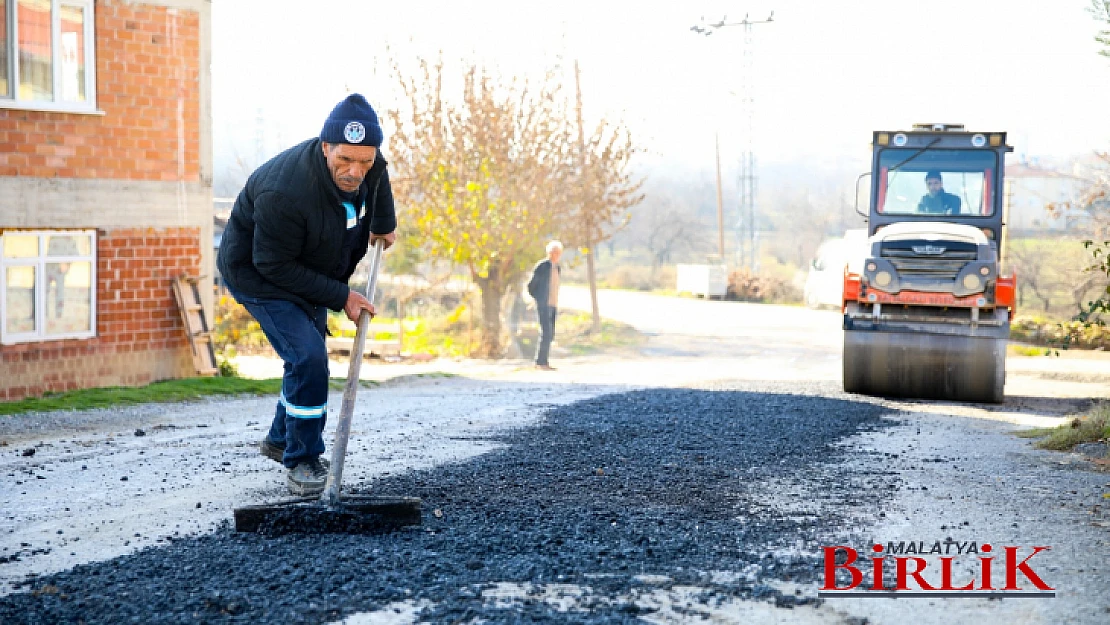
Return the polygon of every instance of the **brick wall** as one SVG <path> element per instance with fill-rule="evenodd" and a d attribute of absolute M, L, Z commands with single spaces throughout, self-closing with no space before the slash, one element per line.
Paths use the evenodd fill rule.
<path fill-rule="evenodd" d="M 182 274 L 199 276 L 199 231 L 195 228 L 134 228 L 99 232 L 97 248 L 97 336 L 91 339 L 72 339 L 0 346 L 0 364 L 4 374 L 0 384 L 0 400 L 14 400 L 49 392 L 101 386 L 140 385 L 163 379 L 195 375 L 190 349 L 173 292 L 171 279 Z"/>
<path fill-rule="evenodd" d="M 171 278 L 182 273 L 208 277 L 201 285 L 211 285 L 212 263 L 210 72 L 210 0 L 99 0 L 95 3 L 96 115 L 0 108 L 0 229 L 96 228 L 98 232 L 97 335 L 93 338 L 0 346 L 0 402 L 46 392 L 110 385 L 140 385 L 156 380 L 195 375 L 190 351 L 172 291 Z M 212 305 L 210 289 L 201 288 L 209 319 Z"/>
<path fill-rule="evenodd" d="M 44 178 L 102 178 L 136 180 L 197 181 L 201 169 L 200 13 L 193 11 L 113 0 L 100 0 L 95 7 L 97 107 L 105 115 L 95 115 L 0 109 L 0 176 L 30 176 Z"/>

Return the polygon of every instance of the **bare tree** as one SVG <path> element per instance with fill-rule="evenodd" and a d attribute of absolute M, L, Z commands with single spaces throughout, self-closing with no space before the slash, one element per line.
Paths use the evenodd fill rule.
<path fill-rule="evenodd" d="M 1102 165 L 1095 167 L 1089 179 L 1089 187 L 1078 201 L 1078 205 L 1086 209 L 1094 219 L 1096 239 L 1087 240 L 1082 243 L 1090 254 L 1087 272 L 1104 280 L 1110 279 L 1110 239 L 1110 207 L 1110 152 L 1097 154 Z M 1083 326 L 1088 328 L 1093 325 L 1104 325 L 1103 316 L 1110 312 L 1110 284 L 1106 284 L 1096 299 L 1080 303 L 1080 311 L 1075 317 Z M 1110 27 L 1110 0 L 1091 0 L 1089 11 L 1095 20 Z M 1098 54 L 1110 57 L 1110 29 L 1099 31 L 1094 39 L 1105 47 Z"/>
<path fill-rule="evenodd" d="M 689 203 L 680 198 L 662 191 L 640 206 L 635 215 L 633 222 L 636 226 L 635 234 L 638 241 L 651 256 L 653 277 L 662 265 L 673 262 L 675 256 L 691 251 L 709 249 L 712 230 L 696 219 L 692 219 Z"/>
<path fill-rule="evenodd" d="M 774 209 L 768 216 L 773 232 L 768 234 L 770 252 L 782 263 L 806 268 L 822 242 L 832 234 L 843 235 L 841 211 L 842 197 L 830 189 L 817 191 L 807 188 L 782 188 L 773 193 Z"/>
<path fill-rule="evenodd" d="M 1052 304 L 1052 295 L 1044 269 L 1047 256 L 1042 250 L 1032 246 L 1010 245 L 1008 263 L 1020 278 L 1018 282 L 1018 305 L 1022 308 L 1026 306 L 1030 295 L 1039 300 L 1043 313 L 1048 313 Z"/>
<path fill-rule="evenodd" d="M 261 164 L 254 158 L 246 157 L 240 153 L 239 147 L 232 145 L 231 150 L 231 163 L 225 168 L 220 169 L 215 173 L 213 181 L 213 192 L 216 197 L 236 197 L 243 187 L 251 173 Z"/>
<path fill-rule="evenodd" d="M 1056 239 L 1048 240 L 1026 239 L 1012 241 L 1007 251 L 1007 262 L 1015 271 L 1018 277 L 1019 309 L 1029 305 L 1029 297 L 1036 299 L 1042 312 L 1046 314 L 1063 315 L 1072 315 L 1081 310 L 1085 303 L 1106 286 L 1106 276 L 1099 272 L 1089 270 L 1091 263 L 1089 253 L 1082 241 L 1074 239 Z"/>
<path fill-rule="evenodd" d="M 630 161 L 638 150 L 634 145 L 630 132 L 625 126 L 602 119 L 589 137 L 585 136 L 582 117 L 582 99 L 579 78 L 579 67 L 576 60 L 575 69 L 578 176 L 576 181 L 578 193 L 575 209 L 567 223 L 568 229 L 583 245 L 586 257 L 588 282 L 591 296 L 593 332 L 601 332 L 600 316 L 597 298 L 596 259 L 596 246 L 611 238 L 616 231 L 627 224 L 632 216 L 626 211 L 644 198 L 639 192 L 644 180 L 634 178 L 630 171 Z"/>

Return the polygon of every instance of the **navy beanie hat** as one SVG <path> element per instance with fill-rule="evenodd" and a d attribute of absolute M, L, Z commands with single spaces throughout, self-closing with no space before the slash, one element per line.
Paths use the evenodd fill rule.
<path fill-rule="evenodd" d="M 384 138 L 376 113 L 364 97 L 357 93 L 351 95 L 335 106 L 324 124 L 320 137 L 322 141 L 331 144 L 345 143 L 347 144 L 380 147 Z"/>

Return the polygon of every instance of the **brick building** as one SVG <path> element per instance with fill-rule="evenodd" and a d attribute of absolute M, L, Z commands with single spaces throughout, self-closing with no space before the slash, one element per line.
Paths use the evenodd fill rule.
<path fill-rule="evenodd" d="M 48 392 L 109 385 L 134 385 L 195 374 L 188 341 L 173 294 L 171 279 L 183 274 L 201 277 L 206 316 L 211 319 L 212 234 L 210 72 L 210 0 L 0 0 L 0 402 Z"/>

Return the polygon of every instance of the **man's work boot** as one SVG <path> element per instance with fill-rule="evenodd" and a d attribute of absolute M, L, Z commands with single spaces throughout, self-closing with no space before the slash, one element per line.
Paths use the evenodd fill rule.
<path fill-rule="evenodd" d="M 292 493 L 299 496 L 321 495 L 325 487 L 328 471 L 318 459 L 313 459 L 300 462 L 295 468 L 289 470 L 287 474 L 287 484 Z"/>
<path fill-rule="evenodd" d="M 267 435 L 259 444 L 260 451 L 263 456 L 280 463 L 282 462 L 284 451 L 284 445 L 279 445 L 271 441 Z"/>
<path fill-rule="evenodd" d="M 279 463 L 283 463 L 283 456 L 285 447 L 274 442 L 267 436 L 259 443 L 260 452 L 263 456 Z M 321 457 L 319 460 L 326 471 L 330 466 L 330 461 Z"/>

